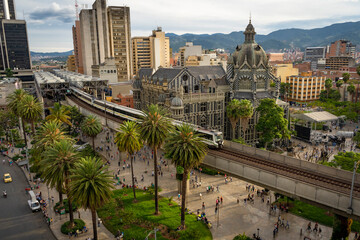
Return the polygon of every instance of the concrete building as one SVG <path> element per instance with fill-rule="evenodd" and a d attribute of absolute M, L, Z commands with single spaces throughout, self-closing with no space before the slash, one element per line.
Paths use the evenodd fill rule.
<path fill-rule="evenodd" d="M 268 58 L 266 52 L 260 45 L 255 42 L 255 30 L 250 20 L 244 33 L 245 37 L 245 40 L 243 44 L 237 46 L 235 51 L 229 60 L 227 68 L 227 80 L 230 85 L 230 92 L 228 101 L 235 99 L 241 100 L 246 99 L 252 102 L 254 109 L 258 106 L 261 100 L 267 98 L 277 99 L 279 95 L 280 80 L 271 73 L 271 68 L 268 62 Z M 254 144 L 258 141 L 260 137 L 256 130 L 256 126 L 259 115 L 256 110 L 249 122 L 249 126 L 242 135 L 240 123 L 235 130 L 235 138 L 242 137 L 247 144 Z M 232 128 L 230 125 L 230 121 L 227 121 L 225 136 L 232 136 Z M 270 84 L 271 82 L 275 83 L 275 88 L 270 88 Z"/>
<path fill-rule="evenodd" d="M 83 62 L 84 74 L 88 75 L 92 74 L 92 67 L 98 68 L 97 65 L 103 64 L 107 58 L 115 58 L 115 62 L 117 70 L 118 81 L 128 81 L 132 76 L 132 64 L 130 25 L 130 9 L 127 7 L 117 7 L 111 6 L 107 7 L 106 0 L 96 0 L 91 9 L 83 9 L 80 13 L 80 27 L 81 51 Z"/>
<path fill-rule="evenodd" d="M 318 69 L 318 60 L 320 59 L 324 59 L 326 55 L 326 47 L 308 47 L 305 49 L 305 53 L 304 60 L 307 61 L 311 62 L 311 69 L 314 70 Z"/>
<path fill-rule="evenodd" d="M 286 54 L 282 53 L 270 53 L 268 54 L 269 58 L 269 62 L 282 61 L 284 61 L 284 55 Z"/>
<path fill-rule="evenodd" d="M 134 102 L 135 108 L 144 110 L 149 104 L 160 104 L 169 110 L 172 118 L 191 123 L 209 129 L 215 129 L 224 132 L 225 94 L 230 89 L 225 77 L 226 73 L 221 66 L 193 66 L 195 67 L 173 68 L 160 68 L 153 74 L 153 69 L 140 69 L 137 77 L 133 85 L 134 89 Z"/>
<path fill-rule="evenodd" d="M 67 61 L 67 71 L 76 72 L 76 64 L 75 55 L 69 55 Z"/>
<path fill-rule="evenodd" d="M 355 59 L 349 56 L 337 56 L 339 57 L 333 56 L 335 57 L 330 57 L 326 59 L 326 64 L 325 69 L 328 70 L 339 70 L 340 68 L 347 67 L 351 67 L 355 65 Z"/>
<path fill-rule="evenodd" d="M 355 56 L 356 45 L 354 45 L 348 40 L 337 40 L 339 41 L 332 42 L 328 47 L 327 51 L 326 58 L 335 57 L 347 56 L 352 57 L 354 58 Z"/>
<path fill-rule="evenodd" d="M 72 28 L 73 40 L 74 52 L 75 58 L 76 72 L 83 74 L 84 74 L 84 69 L 82 55 L 82 49 L 81 36 L 80 21 L 76 19 L 75 24 Z"/>
<path fill-rule="evenodd" d="M 0 80 L 0 109 L 5 109 L 7 106 L 7 97 L 13 93 L 16 89 L 18 89 L 22 88 L 22 85 L 20 79 L 16 78 L 2 78 L 4 79 Z"/>
<path fill-rule="evenodd" d="M 99 65 L 93 65 L 92 68 L 92 75 L 93 77 L 97 77 L 101 79 L 108 80 L 109 83 L 116 83 L 118 82 L 117 67 L 115 62 L 115 58 L 106 58 L 104 63 L 102 63 Z"/>
<path fill-rule="evenodd" d="M 304 72 L 300 74 L 302 75 L 294 76 L 290 76 L 286 78 L 286 83 L 289 83 L 290 85 L 291 92 L 288 98 L 289 101 L 300 102 L 308 102 L 312 101 L 319 100 L 321 91 L 326 89 L 325 88 L 325 79 L 324 77 L 312 76 L 311 72 L 305 73 L 307 72 Z"/>
<path fill-rule="evenodd" d="M 275 77 L 279 78 L 281 82 L 286 82 L 286 79 L 287 77 L 295 75 L 295 76 L 299 74 L 299 70 L 298 68 L 294 68 L 292 63 L 290 64 L 275 64 L 273 67 L 273 72 L 275 76 Z"/>
<path fill-rule="evenodd" d="M 180 55 L 179 60 L 179 66 L 186 66 L 186 64 L 185 64 L 189 56 L 199 56 L 199 58 L 202 54 L 202 46 L 200 45 L 193 45 L 193 43 L 191 42 L 186 42 L 185 46 L 180 48 L 179 51 Z"/>
<path fill-rule="evenodd" d="M 0 19 L 10 19 L 15 20 L 16 18 L 16 12 L 14 0 L 0 0 Z"/>
<path fill-rule="evenodd" d="M 134 74 L 136 75 L 140 68 L 152 68 L 156 70 L 161 66 L 166 68 L 170 67 L 170 43 L 169 38 L 165 36 L 165 32 L 163 32 L 161 27 L 156 28 L 158 29 L 152 31 L 152 35 L 148 37 L 136 37 L 132 38 L 132 44 L 133 64 Z"/>

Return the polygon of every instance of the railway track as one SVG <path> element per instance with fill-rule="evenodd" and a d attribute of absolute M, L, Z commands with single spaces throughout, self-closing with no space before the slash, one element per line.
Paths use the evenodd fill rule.
<path fill-rule="evenodd" d="M 318 173 L 316 171 L 312 171 L 292 166 L 280 164 L 274 161 L 269 160 L 256 156 L 252 156 L 236 151 L 225 148 L 218 150 L 209 150 L 209 154 L 222 157 L 254 167 L 262 169 L 266 171 L 287 177 L 300 181 L 304 182 L 327 189 L 337 192 L 348 194 L 350 193 L 351 186 L 351 182 L 341 179 Z M 360 197 L 360 184 L 354 184 L 354 196 Z"/>
<path fill-rule="evenodd" d="M 280 164 L 273 161 L 258 157 L 259 156 L 252 156 L 236 151 L 225 148 L 216 150 L 209 149 L 208 154 L 218 156 L 233 160 L 233 161 L 242 163 L 246 165 L 254 167 L 273 173 L 311 184 L 317 186 L 337 192 L 348 194 L 350 194 L 351 182 L 341 179 L 318 173 L 315 171 L 306 170 L 292 166 Z M 105 113 L 104 112 L 93 107 L 79 99 L 74 96 L 69 96 L 67 97 L 78 105 L 100 116 L 105 117 Z M 354 196 L 360 197 L 360 184 L 354 184 Z M 110 114 L 106 114 L 106 117 L 111 120 L 122 124 L 122 120 Z"/>

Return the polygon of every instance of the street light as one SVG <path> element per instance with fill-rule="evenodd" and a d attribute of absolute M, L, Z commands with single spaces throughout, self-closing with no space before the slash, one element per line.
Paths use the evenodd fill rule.
<path fill-rule="evenodd" d="M 157 231 L 159 231 L 159 229 L 154 228 L 154 230 L 149 232 L 150 233 L 146 236 L 145 240 L 148 240 L 148 238 L 150 235 L 151 234 L 154 232 L 155 238 L 155 240 L 157 239 L 156 234 Z"/>
<path fill-rule="evenodd" d="M 347 209 L 347 213 L 351 215 L 353 212 L 352 206 L 353 190 L 354 186 L 355 178 L 356 171 L 359 165 L 360 161 L 355 161 L 354 164 L 354 166 L 352 180 L 351 189 L 350 193 L 350 197 L 349 208 Z"/>

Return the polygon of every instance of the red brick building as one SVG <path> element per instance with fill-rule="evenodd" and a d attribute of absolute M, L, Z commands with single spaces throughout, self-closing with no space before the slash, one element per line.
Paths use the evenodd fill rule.
<path fill-rule="evenodd" d="M 132 108 L 134 108 L 133 95 L 123 95 L 119 93 L 116 97 L 111 100 L 112 102 L 117 104 L 120 105 Z"/>

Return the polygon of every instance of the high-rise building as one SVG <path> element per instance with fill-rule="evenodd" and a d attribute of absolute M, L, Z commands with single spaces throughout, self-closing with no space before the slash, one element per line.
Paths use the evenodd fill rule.
<path fill-rule="evenodd" d="M 355 54 L 356 45 L 354 45 L 348 40 L 337 40 L 339 41 L 332 42 L 330 46 L 328 46 L 327 55 L 326 53 L 326 58 L 333 57 L 349 56 L 354 58 Z"/>
<path fill-rule="evenodd" d="M 0 0 L 0 19 L 11 19 L 15 20 L 16 18 L 16 14 L 14 0 Z"/>
<path fill-rule="evenodd" d="M 324 59 L 326 54 L 326 47 L 307 47 L 305 51 L 305 53 L 304 60 L 307 61 L 311 62 L 311 69 L 314 70 L 318 69 L 318 60 L 320 59 Z"/>
<path fill-rule="evenodd" d="M 165 32 L 163 32 L 161 27 L 156 28 L 158 29 L 152 31 L 152 35 L 148 37 L 136 37 L 132 38 L 133 67 L 134 73 L 136 75 L 140 68 L 152 68 L 156 70 L 161 66 L 166 68 L 170 66 L 170 45 L 169 38 L 165 36 Z"/>
<path fill-rule="evenodd" d="M 326 89 L 325 88 L 325 78 L 323 77 L 312 76 L 311 72 L 308 73 L 304 72 L 300 74 L 302 75 L 296 76 L 290 76 L 286 78 L 286 83 L 289 83 L 291 91 L 288 97 L 288 100 L 292 101 L 301 102 L 307 102 L 312 101 L 319 100 L 321 91 Z"/>
<path fill-rule="evenodd" d="M 180 54 L 180 60 L 179 65 L 181 66 L 185 66 L 189 56 L 201 56 L 202 54 L 202 46 L 200 45 L 193 45 L 193 43 L 191 42 L 186 42 L 185 46 L 180 48 L 179 50 Z"/>
<path fill-rule="evenodd" d="M 75 56 L 73 55 L 69 55 L 67 61 L 67 71 L 75 72 L 76 70 L 76 63 Z"/>
<path fill-rule="evenodd" d="M 84 74 L 83 62 L 82 55 L 82 45 L 81 40 L 80 21 L 76 19 L 75 24 L 72 28 L 73 37 L 74 53 L 75 58 L 76 72 L 83 74 Z"/>
<path fill-rule="evenodd" d="M 95 66 L 104 63 L 107 58 L 114 58 L 117 68 L 118 82 L 131 80 L 132 74 L 132 64 L 130 24 L 130 11 L 129 7 L 107 7 L 106 0 L 96 0 L 92 6 L 92 9 L 83 9 L 80 13 L 80 25 L 81 51 L 83 63 L 84 74 L 91 75 L 92 73 L 92 66 L 99 68 Z"/>

